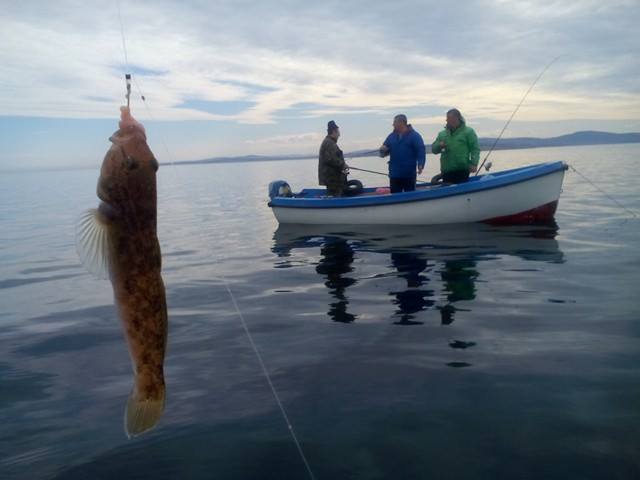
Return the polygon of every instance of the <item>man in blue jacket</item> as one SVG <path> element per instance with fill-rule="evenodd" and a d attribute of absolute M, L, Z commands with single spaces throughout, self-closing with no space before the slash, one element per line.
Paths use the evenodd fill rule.
<path fill-rule="evenodd" d="M 389 167 L 390 187 L 391 193 L 407 192 L 415 190 L 417 174 L 422 173 L 426 160 L 426 152 L 423 139 L 407 122 L 407 116 L 400 114 L 394 117 L 393 126 L 394 130 L 386 139 L 380 149 L 380 156 L 384 157 L 390 153 Z"/>

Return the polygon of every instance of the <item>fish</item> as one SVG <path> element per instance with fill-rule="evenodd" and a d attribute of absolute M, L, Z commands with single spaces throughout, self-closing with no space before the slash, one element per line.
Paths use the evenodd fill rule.
<path fill-rule="evenodd" d="M 97 187 L 97 195 L 100 200 L 98 208 L 86 211 L 80 218 L 76 226 L 76 246 L 82 264 L 94 275 L 111 281 L 116 309 L 121 321 L 133 367 L 134 383 L 126 404 L 124 419 L 125 433 L 130 439 L 154 427 L 164 412 L 166 389 L 164 375 L 164 362 L 168 333 L 168 323 L 166 294 L 161 272 L 161 253 L 157 232 L 157 196 L 156 173 L 160 165 L 148 146 L 144 126 L 132 117 L 129 107 L 122 107 L 119 128 L 110 138 L 111 146 L 103 160 Z"/>

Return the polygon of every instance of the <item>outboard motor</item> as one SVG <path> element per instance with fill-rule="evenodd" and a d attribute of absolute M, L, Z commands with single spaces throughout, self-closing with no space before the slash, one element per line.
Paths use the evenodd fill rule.
<path fill-rule="evenodd" d="M 276 197 L 292 197 L 293 195 L 291 188 L 287 182 L 282 180 L 271 181 L 268 188 L 270 200 Z"/>

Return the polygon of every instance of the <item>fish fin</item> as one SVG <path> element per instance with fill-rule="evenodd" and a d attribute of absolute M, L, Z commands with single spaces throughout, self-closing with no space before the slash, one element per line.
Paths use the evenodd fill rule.
<path fill-rule="evenodd" d="M 82 264 L 88 271 L 98 278 L 105 279 L 109 279 L 109 272 L 111 251 L 108 230 L 108 223 L 104 216 L 97 209 L 90 209 L 83 213 L 80 217 L 76 225 L 76 249 Z"/>
<path fill-rule="evenodd" d="M 134 388 L 127 401 L 124 423 L 125 431 L 128 438 L 137 436 L 154 427 L 159 420 L 164 410 L 165 398 L 165 392 L 163 387 L 161 399 L 143 400 L 138 399 Z"/>

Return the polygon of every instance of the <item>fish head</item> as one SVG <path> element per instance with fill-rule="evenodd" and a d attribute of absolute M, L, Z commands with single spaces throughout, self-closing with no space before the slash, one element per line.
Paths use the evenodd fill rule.
<path fill-rule="evenodd" d="M 153 153 L 147 143 L 146 133 L 143 126 L 132 118 L 125 107 L 126 111 L 120 123 L 120 128 L 108 139 L 113 143 L 106 155 L 102 165 L 100 179 L 98 183 L 98 197 L 115 212 L 152 212 L 155 219 L 156 201 L 156 174 L 159 165 Z"/>

